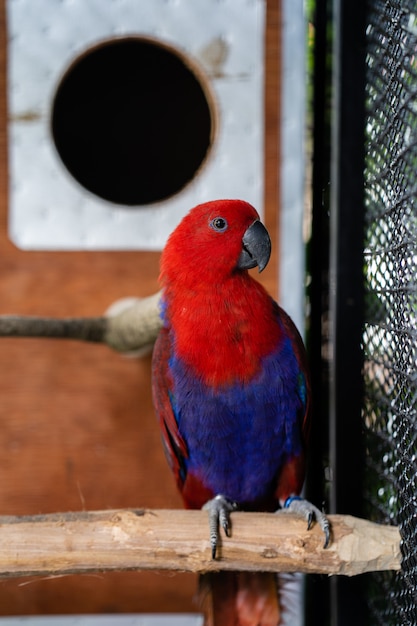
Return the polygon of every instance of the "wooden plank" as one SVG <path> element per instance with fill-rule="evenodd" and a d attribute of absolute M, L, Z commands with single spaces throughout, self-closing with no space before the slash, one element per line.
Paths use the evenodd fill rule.
<path fill-rule="evenodd" d="M 323 549 L 323 534 L 317 524 L 307 531 L 306 522 L 289 513 L 271 514 L 237 512 L 232 514 L 233 530 L 231 538 L 223 538 L 217 560 L 211 559 L 207 515 L 204 511 L 162 510 L 147 510 L 139 509 L 57 514 L 43 516 L 0 518 L 0 577 L 78 573 L 112 570 L 173 570 L 195 572 L 205 572 L 225 570 L 313 573 L 351 576 L 368 572 L 400 569 L 400 537 L 398 528 L 379 525 L 359 518 L 337 515 L 330 516 L 332 535 L 331 545 L 327 549 Z"/>

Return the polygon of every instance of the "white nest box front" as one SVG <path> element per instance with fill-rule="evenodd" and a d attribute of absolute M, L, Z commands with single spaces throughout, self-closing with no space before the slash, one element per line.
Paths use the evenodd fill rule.
<path fill-rule="evenodd" d="M 263 213 L 263 88 L 265 5 L 264 0 L 7 0 L 8 48 L 9 158 L 9 236 L 18 247 L 30 250 L 119 250 L 126 249 L 159 250 L 183 215 L 195 204 L 217 198 L 242 198 L 252 203 Z"/>

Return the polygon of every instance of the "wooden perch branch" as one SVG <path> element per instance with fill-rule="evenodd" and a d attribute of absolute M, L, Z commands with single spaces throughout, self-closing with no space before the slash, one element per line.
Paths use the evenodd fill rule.
<path fill-rule="evenodd" d="M 126 302 L 120 301 L 122 306 L 113 305 L 107 314 L 101 317 L 89 318 L 66 318 L 62 319 L 11 315 L 0 316 L 0 336 L 6 337 L 34 337 L 72 339 L 98 343 L 104 343 L 114 350 L 121 352 L 128 352 L 140 350 L 152 344 L 155 340 L 161 326 L 161 322 L 158 309 L 158 303 L 160 296 L 159 292 L 149 297 L 141 299 L 126 299 Z"/>
<path fill-rule="evenodd" d="M 224 570 L 321 573 L 330 575 L 341 574 L 350 576 L 371 571 L 400 569 L 400 537 L 397 527 L 382 526 L 350 516 L 329 516 L 332 527 L 332 542 L 329 548 L 323 549 L 323 536 L 317 524 L 308 532 L 304 522 L 290 514 L 281 515 L 237 512 L 232 515 L 232 537 L 223 539 L 218 560 L 212 561 L 208 538 L 207 514 L 202 511 L 164 510 L 117 510 L 83 513 L 57 514 L 28 517 L 0 517 L 0 577 L 73 573 L 113 570 L 137 570 L 150 569 L 201 572 Z"/>

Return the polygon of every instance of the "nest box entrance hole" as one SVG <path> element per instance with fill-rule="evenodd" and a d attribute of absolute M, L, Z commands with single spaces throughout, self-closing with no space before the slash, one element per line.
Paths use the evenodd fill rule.
<path fill-rule="evenodd" d="M 206 161 L 215 136 L 215 106 L 207 81 L 191 63 L 175 50 L 152 39 L 138 38 L 127 38 L 107 41 L 87 51 L 74 61 L 61 80 L 52 103 L 51 128 L 54 143 L 62 161 L 70 173 L 84 188 L 107 201 L 128 206 L 143 205 L 165 200 L 180 191 L 194 178 Z"/>

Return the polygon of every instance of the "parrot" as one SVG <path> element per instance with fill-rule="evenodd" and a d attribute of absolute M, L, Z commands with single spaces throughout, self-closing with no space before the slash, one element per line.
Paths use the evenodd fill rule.
<path fill-rule="evenodd" d="M 323 512 L 300 496 L 304 481 L 307 445 L 311 416 L 311 389 L 306 352 L 300 334 L 288 315 L 248 271 L 257 267 L 260 273 L 266 266 L 272 253 L 270 236 L 255 208 L 243 199 L 220 199 L 199 204 L 188 212 L 169 236 L 161 255 L 160 268 L 162 326 L 154 346 L 152 361 L 152 396 L 165 453 L 186 508 L 207 510 L 208 514 L 208 538 L 213 560 L 217 557 L 222 529 L 227 537 L 231 531 L 231 515 L 235 510 L 268 512 L 291 511 L 305 518 L 309 529 L 315 519 L 324 532 L 324 548 L 330 543 L 330 524 Z M 275 626 L 282 622 L 276 575 L 269 573 L 219 572 L 202 575 L 201 589 L 212 596 L 214 623 L 224 626 Z"/>

